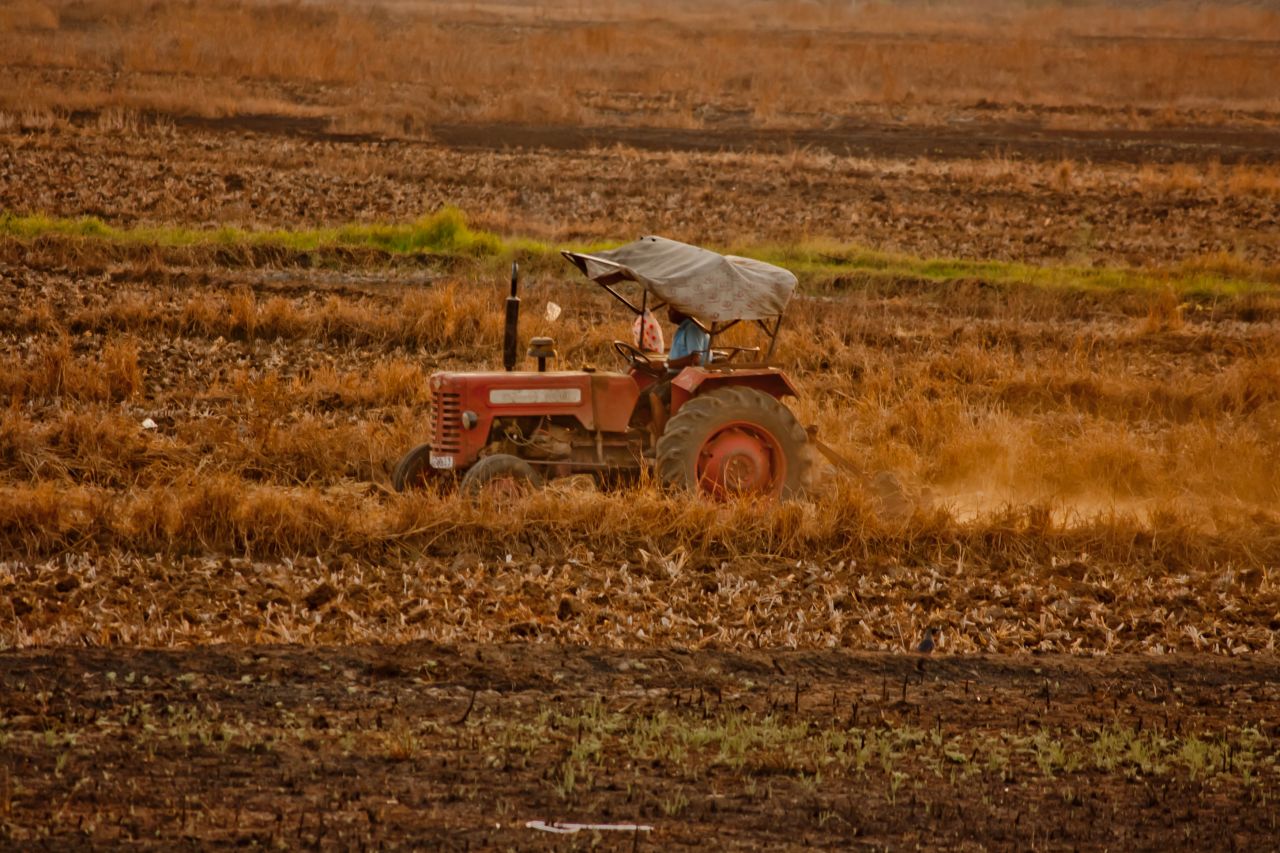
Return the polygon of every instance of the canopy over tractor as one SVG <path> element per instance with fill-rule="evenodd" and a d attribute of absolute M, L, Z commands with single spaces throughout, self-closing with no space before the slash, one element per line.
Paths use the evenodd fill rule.
<path fill-rule="evenodd" d="M 408 452 L 396 467 L 392 482 L 398 490 L 430 480 L 452 482 L 459 473 L 464 491 L 528 488 L 553 477 L 588 473 L 606 482 L 650 467 L 662 483 L 714 495 L 749 494 L 786 497 L 803 491 L 810 467 L 806 433 L 781 399 L 796 392 L 786 375 L 771 364 L 784 312 L 797 282 L 791 271 L 756 260 L 722 254 L 652 235 L 612 250 L 591 253 L 563 252 L 567 260 L 637 314 L 666 305 L 693 319 L 710 334 L 709 356 L 702 363 L 670 362 L 660 354 L 646 353 L 621 340 L 612 344 L 627 366 L 626 372 L 607 372 L 588 365 L 578 370 L 547 370 L 557 354 L 551 338 L 532 338 L 527 355 L 537 363 L 537 371 L 519 371 L 518 280 L 514 267 L 506 311 L 502 372 L 443 372 L 432 375 L 431 440 Z M 758 347 L 716 347 L 716 336 L 742 321 L 756 324 L 770 339 L 763 358 Z M 640 286 L 639 305 L 618 286 L 629 282 Z"/>
<path fill-rule="evenodd" d="M 754 259 L 722 254 L 658 236 L 647 236 L 616 249 L 591 254 L 568 252 L 561 253 L 595 282 L 608 288 L 623 281 L 636 281 L 660 301 L 704 322 L 721 323 L 744 320 L 773 320 L 782 316 L 797 283 L 795 275 L 783 268 Z"/>

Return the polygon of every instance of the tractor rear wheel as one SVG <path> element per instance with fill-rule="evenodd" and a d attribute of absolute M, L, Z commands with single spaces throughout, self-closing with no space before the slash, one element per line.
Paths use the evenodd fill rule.
<path fill-rule="evenodd" d="M 432 477 L 434 469 L 430 468 L 430 444 L 422 444 L 413 448 L 400 459 L 392 473 L 392 485 L 397 492 L 403 492 L 409 489 L 421 488 L 425 487 Z"/>
<path fill-rule="evenodd" d="M 510 500 L 533 490 L 541 485 L 541 478 L 530 464 L 524 460 L 510 454 L 495 454 L 482 458 L 466 471 L 462 479 L 460 488 L 463 493 L 474 497 L 491 496 L 498 500 Z"/>
<path fill-rule="evenodd" d="M 656 445 L 658 478 L 667 486 L 698 491 L 718 497 L 754 495 L 788 498 L 802 494 L 808 482 L 811 464 L 806 433 L 793 414 L 778 399 L 752 388 L 738 386 L 717 389 L 686 402 L 668 422 Z"/>

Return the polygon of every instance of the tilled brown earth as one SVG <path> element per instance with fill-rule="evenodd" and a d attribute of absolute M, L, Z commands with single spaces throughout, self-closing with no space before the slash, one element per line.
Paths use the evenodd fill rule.
<path fill-rule="evenodd" d="M 341 140 L 211 129 L 141 129 L 126 134 L 71 126 L 42 133 L 0 133 L 0 210 L 98 218 L 118 224 L 182 222 L 207 226 L 311 227 L 355 221 L 409 221 L 449 203 L 463 208 L 481 225 L 505 232 L 558 239 L 621 239 L 649 232 L 725 246 L 823 237 L 917 255 L 1116 265 L 1173 263 L 1220 252 L 1264 265 L 1280 259 L 1279 179 L 1273 166 L 1229 166 L 1195 157 L 1175 165 L 1092 164 L 1086 160 L 1020 157 L 1015 150 L 954 161 L 902 156 L 890 145 L 851 155 L 798 145 L 785 152 L 647 151 L 621 145 L 569 150 L 556 147 L 506 147 L 511 135 L 476 135 L 468 148 L 402 140 Z"/>
<path fill-rule="evenodd" d="M 951 116 L 947 125 L 918 126 L 846 121 L 843 126 L 823 129 L 761 130 L 730 128 L 669 129 L 659 128 L 492 125 L 446 125 L 431 127 L 431 138 L 455 148 L 532 148 L 573 149 L 622 145 L 657 151 L 754 151 L 786 153 L 808 148 L 836 155 L 908 160 L 913 159 L 953 160 L 1007 157 L 1033 162 L 1070 160 L 1127 165 L 1217 162 L 1232 165 L 1239 163 L 1270 164 L 1280 161 L 1280 131 L 1260 124 L 1238 127 L 1169 127 L 1141 130 L 1116 127 L 1098 130 L 1053 128 L 1044 124 L 1042 115 L 1013 120 L 991 120 L 971 112 Z M 191 121 L 183 123 L 238 126 L 236 118 L 206 122 Z M 259 119 L 256 129 L 269 130 L 272 125 Z"/>
<path fill-rule="evenodd" d="M 388 468 L 424 435 L 425 379 L 433 369 L 490 366 L 499 347 L 501 286 L 482 264 L 351 252 L 258 254 L 234 245 L 186 250 L 48 237 L 0 242 L 0 657 L 0 842 L 10 847 L 266 845 L 448 847 L 615 846 L 1265 848 L 1277 834 L 1277 554 L 1277 340 L 1274 300 L 1266 293 L 1181 304 L 1172 295 L 1003 291 L 985 282 L 850 281 L 797 300 L 780 353 L 803 393 L 794 410 L 863 470 L 900 476 L 896 507 L 852 476 L 800 503 L 773 508 L 688 502 L 652 490 L 552 490 L 500 511 L 446 494 L 391 495 Z M 801 148 L 781 153 L 648 152 L 629 147 L 508 149 L 500 139 L 458 150 L 423 142 L 337 139 L 217 126 L 107 133 L 73 123 L 0 135 L 0 209 L 139 224 L 298 226 L 410 218 L 452 201 L 493 229 L 557 239 L 618 239 L 643 231 L 727 243 L 830 237 L 914 253 L 1114 264 L 1277 261 L 1275 173 L 1209 162 L 1143 167 L 997 158 L 939 162 Z M 555 334 L 564 364 L 606 363 L 608 341 L 627 332 L 605 298 L 537 266 L 529 280 L 525 334 Z M 554 836 L 526 825 L 535 820 L 647 825 Z M 935 658 L 904 655 L 928 624 L 943 629 Z M 557 326 L 540 318 L 544 299 L 565 309 Z"/>
<path fill-rule="evenodd" d="M 880 848 L 1263 849 L 1279 830 L 1280 665 L 1272 655 L 1228 660 L 1200 657 L 940 657 L 785 651 L 740 654 L 670 651 L 628 653 L 573 647 L 416 644 L 327 648 L 219 646 L 184 651 L 35 649 L 0 655 L 0 839 L 13 848 L 44 849 L 124 844 L 159 849 L 227 844 L 468 849 L 585 847 Z M 533 821 L 622 825 L 561 837 L 530 826 Z"/>

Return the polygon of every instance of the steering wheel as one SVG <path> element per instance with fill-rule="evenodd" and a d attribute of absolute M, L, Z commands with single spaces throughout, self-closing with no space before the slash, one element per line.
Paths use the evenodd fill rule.
<path fill-rule="evenodd" d="M 613 348 L 618 355 L 632 367 L 658 377 L 666 373 L 665 359 L 651 357 L 649 354 L 624 341 L 616 340 L 612 342 Z"/>

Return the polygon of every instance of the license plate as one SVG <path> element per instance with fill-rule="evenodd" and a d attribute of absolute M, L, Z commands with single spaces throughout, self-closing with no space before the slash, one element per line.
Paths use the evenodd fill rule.
<path fill-rule="evenodd" d="M 454 466 L 454 460 L 453 456 L 432 454 L 430 456 L 430 464 L 432 468 L 441 469 L 452 469 Z"/>

